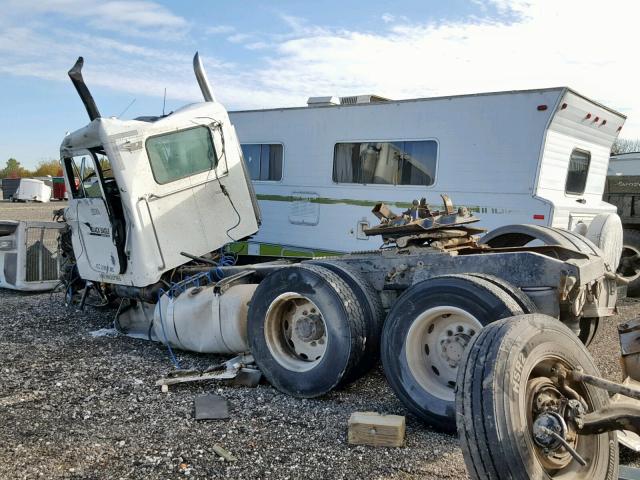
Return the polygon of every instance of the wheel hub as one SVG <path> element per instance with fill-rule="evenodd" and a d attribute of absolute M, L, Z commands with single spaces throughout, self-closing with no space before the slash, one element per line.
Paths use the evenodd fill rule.
<path fill-rule="evenodd" d="M 303 316 L 296 319 L 294 330 L 299 339 L 305 342 L 310 342 L 319 340 L 325 334 L 324 323 L 320 315 L 316 314 L 310 314 L 312 315 Z"/>
<path fill-rule="evenodd" d="M 445 339 L 441 345 L 441 353 L 444 361 L 448 363 L 450 367 L 457 368 L 465 349 L 471 338 L 469 335 L 463 333 L 459 333 Z"/>
<path fill-rule="evenodd" d="M 533 437 L 536 444 L 541 447 L 548 450 L 554 450 L 561 446 L 561 442 L 554 436 L 549 433 L 551 431 L 564 438 L 566 437 L 567 427 L 563 418 L 558 414 L 554 412 L 547 412 L 538 416 L 534 422 L 533 427 Z"/>
<path fill-rule="evenodd" d="M 546 469 L 553 470 L 561 469 L 567 466 L 572 462 L 573 458 L 569 452 L 555 436 L 550 433 L 553 432 L 564 439 L 574 450 L 577 446 L 578 436 L 566 422 L 565 417 L 570 413 L 569 400 L 562 394 L 559 388 L 549 377 L 536 377 L 528 382 L 527 391 L 527 402 L 530 414 L 531 436 L 536 447 L 536 454 L 541 463 Z"/>

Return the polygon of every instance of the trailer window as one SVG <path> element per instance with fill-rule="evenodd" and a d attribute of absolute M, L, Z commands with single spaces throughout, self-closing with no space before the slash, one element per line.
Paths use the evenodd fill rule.
<path fill-rule="evenodd" d="M 202 126 L 152 137 L 146 140 L 146 147 L 154 177 L 157 183 L 164 184 L 183 178 L 210 170 L 217 166 L 217 160 L 209 128 Z"/>
<path fill-rule="evenodd" d="M 334 150 L 333 181 L 340 183 L 380 184 L 401 185 L 432 185 L 435 180 L 437 149 L 437 142 L 429 140 L 425 141 L 375 142 L 341 143 L 336 144 Z"/>
<path fill-rule="evenodd" d="M 584 194 L 590 163 L 590 152 L 578 149 L 574 149 L 571 154 L 569 164 L 565 189 L 566 193 L 573 194 Z"/>
<path fill-rule="evenodd" d="M 281 144 L 242 144 L 241 146 L 244 158 L 246 163 L 252 180 L 273 181 L 279 181 L 282 179 L 283 147 Z"/>

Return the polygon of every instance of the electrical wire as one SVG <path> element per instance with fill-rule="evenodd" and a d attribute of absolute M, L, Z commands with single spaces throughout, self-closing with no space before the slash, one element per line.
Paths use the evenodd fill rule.
<path fill-rule="evenodd" d="M 239 240 L 231 236 L 230 232 L 239 226 L 241 222 L 241 216 L 227 190 L 225 185 L 222 184 L 217 171 L 217 165 L 212 169 L 216 179 L 222 192 L 227 198 L 237 217 L 236 223 L 225 231 L 226 236 L 234 242 Z M 222 150 L 220 156 L 220 160 L 224 159 L 226 171 L 229 172 L 228 159 L 227 160 L 225 138 L 222 126 L 222 123 L 210 117 L 205 116 L 197 117 L 198 118 L 203 118 L 211 120 L 210 128 L 219 130 L 222 146 Z"/>

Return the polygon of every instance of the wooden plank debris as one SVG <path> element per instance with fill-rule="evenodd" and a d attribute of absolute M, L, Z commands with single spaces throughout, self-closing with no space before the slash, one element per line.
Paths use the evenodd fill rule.
<path fill-rule="evenodd" d="M 353 412 L 348 422 L 348 444 L 393 447 L 401 447 L 404 443 L 405 431 L 406 425 L 404 416 L 379 414 L 375 412 Z"/>

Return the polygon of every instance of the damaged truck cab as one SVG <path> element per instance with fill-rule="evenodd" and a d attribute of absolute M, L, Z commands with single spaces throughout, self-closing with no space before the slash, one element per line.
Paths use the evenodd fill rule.
<path fill-rule="evenodd" d="M 60 146 L 67 189 L 70 193 L 69 204 L 64 216 L 71 229 L 73 248 L 79 276 L 85 280 L 142 288 L 156 284 L 163 274 L 189 261 L 181 252 L 201 256 L 217 249 L 229 242 L 251 235 L 258 230 L 259 216 L 253 191 L 244 171 L 239 143 L 226 111 L 210 94 L 206 102 L 189 105 L 167 115 L 126 120 L 101 117 L 81 77 L 82 59 L 80 59 L 69 74 L 84 103 L 91 120 L 88 125 L 66 136 Z M 194 65 L 199 82 L 210 92 L 204 71 L 196 54 Z"/>

